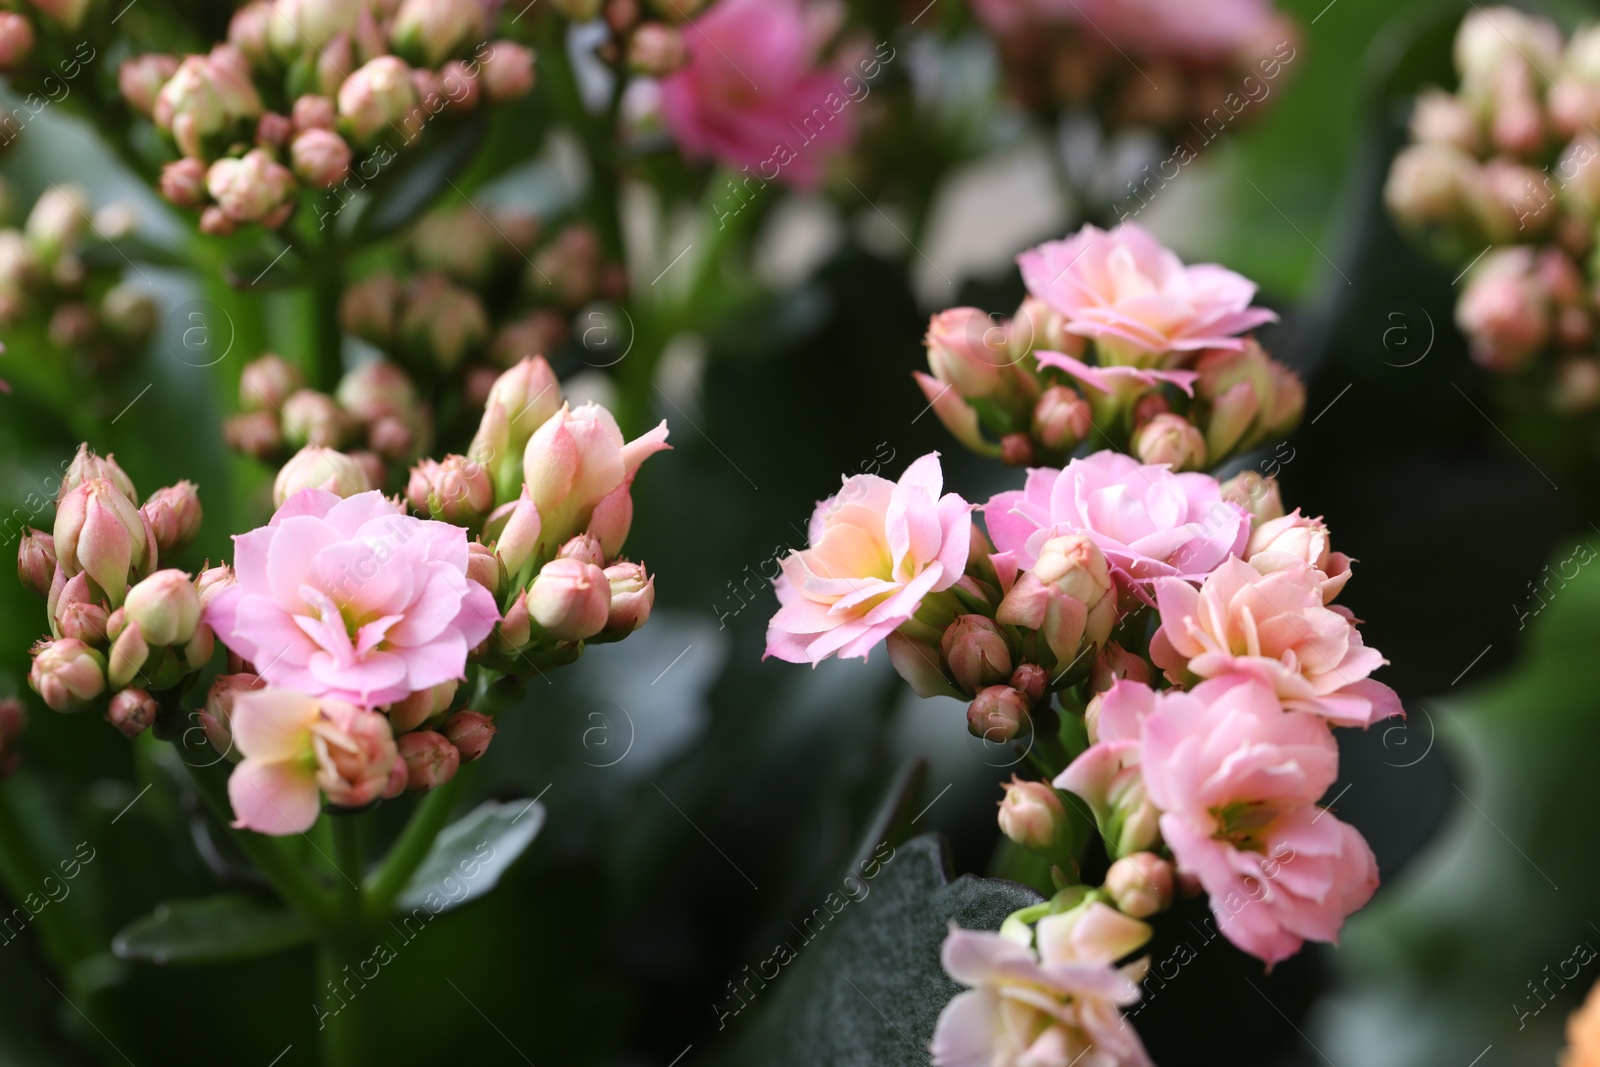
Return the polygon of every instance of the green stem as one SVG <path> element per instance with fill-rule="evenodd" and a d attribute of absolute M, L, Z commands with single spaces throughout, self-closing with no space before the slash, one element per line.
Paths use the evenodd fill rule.
<path fill-rule="evenodd" d="M 231 836 L 255 867 L 286 902 L 323 928 L 329 925 L 333 916 L 332 903 L 327 894 L 300 865 L 297 858 L 288 853 L 279 839 L 247 831 L 233 830 Z M 211 769 L 185 764 L 200 794 L 212 811 L 225 825 L 231 823 L 231 806 L 226 796 L 224 781 Z"/>
<path fill-rule="evenodd" d="M 394 902 L 424 860 L 438 835 L 448 823 L 470 767 L 463 767 L 451 781 L 429 793 L 417 808 L 377 872 L 368 879 L 365 903 L 367 916 L 377 918 L 386 917 Z"/>
<path fill-rule="evenodd" d="M 363 913 L 363 884 L 365 872 L 365 859 L 363 835 L 363 816 L 356 814 L 342 814 L 330 818 L 335 850 L 334 861 L 338 869 L 335 884 L 344 920 L 354 926 L 359 926 Z"/>
<path fill-rule="evenodd" d="M 363 1062 L 363 1004 L 360 999 L 360 990 L 344 983 L 349 976 L 345 969 L 355 958 L 341 942 L 324 939 L 318 943 L 315 1000 L 327 1014 L 320 1017 L 319 1043 L 322 1067 L 359 1067 Z"/>

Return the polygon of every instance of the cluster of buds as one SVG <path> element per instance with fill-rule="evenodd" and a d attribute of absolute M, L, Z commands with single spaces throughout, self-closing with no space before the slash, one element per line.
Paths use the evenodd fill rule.
<path fill-rule="evenodd" d="M 101 705 L 109 694 L 106 718 L 131 737 L 152 724 L 159 706 L 152 694 L 172 690 L 209 661 L 215 643 L 210 629 L 201 622 L 201 587 L 181 570 L 158 570 L 158 559 L 181 550 L 197 534 L 202 515 L 197 491 L 189 481 L 158 490 L 139 507 L 133 483 L 111 456 L 99 457 L 83 445 L 62 479 L 53 534 L 30 529 L 20 541 L 17 570 L 23 584 L 46 598 L 51 633 L 34 647 L 30 684 L 50 708 L 63 713 Z"/>
<path fill-rule="evenodd" d="M 1460 85 L 1454 93 L 1432 88 L 1417 98 L 1411 121 L 1412 143 L 1395 158 L 1384 193 L 1392 215 L 1443 258 L 1472 266 L 1456 311 L 1456 323 L 1468 339 L 1473 360 L 1494 373 L 1527 375 L 1540 386 L 1550 407 L 1561 413 L 1582 413 L 1600 406 L 1600 358 L 1596 351 L 1596 282 L 1592 257 L 1600 204 L 1600 27 L 1583 28 L 1567 41 L 1553 22 L 1505 6 L 1469 12 L 1456 35 L 1454 55 Z"/>
<path fill-rule="evenodd" d="M 352 466 L 358 473 L 340 496 L 387 485 L 391 464 L 406 464 L 430 447 L 433 431 L 431 413 L 408 374 L 398 366 L 382 359 L 365 362 L 345 374 L 332 395 L 306 388 L 300 369 L 275 354 L 266 354 L 246 365 L 240 379 L 240 413 L 226 420 L 223 433 L 231 448 L 259 459 L 279 462 L 296 453 L 281 469 L 306 468 L 312 476 L 324 462 L 299 457 L 337 453 L 339 471 Z M 325 470 L 314 481 L 304 482 L 305 472 L 290 476 L 295 488 L 321 484 L 330 474 Z"/>
<path fill-rule="evenodd" d="M 173 204 L 199 211 L 202 231 L 225 235 L 246 224 L 280 227 L 294 212 L 300 190 L 331 190 L 357 175 L 368 181 L 440 116 L 459 116 L 487 102 L 514 100 L 532 90 L 534 54 L 522 44 L 492 38 L 500 5 L 477 0 L 339 0 L 254 0 L 233 14 L 226 42 L 201 55 L 142 54 L 126 60 L 118 71 L 118 85 L 129 108 L 152 121 L 181 156 L 164 168 L 159 190 Z M 270 101 L 290 101 L 282 113 L 268 109 Z"/>
<path fill-rule="evenodd" d="M 520 361 L 494 382 L 478 432 L 466 454 L 425 461 L 414 468 L 405 495 L 417 513 L 463 526 L 479 534 L 470 547 L 469 571 L 500 603 L 503 617 L 477 657 L 501 670 L 521 673 L 529 663 L 556 664 L 576 658 L 584 644 L 620 640 L 646 623 L 654 603 L 654 579 L 642 565 L 621 557 L 632 520 L 631 484 L 640 465 L 651 454 L 667 447 L 665 423 L 633 442 L 626 442 L 609 412 L 594 403 L 573 407 L 564 400 L 558 380 L 542 356 Z"/>
<path fill-rule="evenodd" d="M 1284 438 L 1299 424 L 1305 405 L 1305 388 L 1295 372 L 1270 357 L 1252 336 L 1212 348 L 1133 353 L 1070 331 L 1070 319 L 1038 297 L 1028 296 L 1013 317 L 991 316 L 975 308 L 955 308 L 934 315 L 926 339 L 930 372 L 913 374 L 933 411 L 956 438 L 973 451 L 1015 466 L 1060 465 L 1086 444 L 1092 450 L 1111 446 L 1176 470 L 1206 470 L 1258 447 Z"/>
<path fill-rule="evenodd" d="M 1275 80 L 1295 57 L 1296 25 L 1264 4 L 1241 4 L 1199 27 L 1182 3 L 1065 5 L 1042 0 L 979 0 L 973 5 L 997 41 L 1007 94 L 1030 111 L 1048 115 L 1068 110 L 1091 111 L 1110 129 L 1137 127 L 1181 136 L 1206 123 L 1226 129 L 1262 117 Z"/>
<path fill-rule="evenodd" d="M 94 212 L 83 189 L 70 185 L 53 187 L 39 196 L 21 229 L 0 229 L 0 324 L 14 328 L 36 323 L 46 331 L 52 343 L 63 350 L 81 354 L 95 372 L 110 369 L 144 345 L 154 331 L 157 311 L 143 284 L 118 280 L 116 272 L 105 266 L 90 267 L 89 261 L 98 243 L 116 240 L 130 232 L 137 220 L 130 207 L 114 202 Z"/>

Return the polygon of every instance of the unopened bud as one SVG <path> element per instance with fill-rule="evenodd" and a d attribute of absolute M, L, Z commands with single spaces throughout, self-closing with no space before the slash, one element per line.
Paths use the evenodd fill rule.
<path fill-rule="evenodd" d="M 105 719 L 127 737 L 132 738 L 142 734 L 154 724 L 159 710 L 158 702 L 144 689 L 128 688 L 120 691 L 111 698 Z"/>
<path fill-rule="evenodd" d="M 434 687 L 414 692 L 389 707 L 388 716 L 396 734 L 411 732 L 447 711 L 458 689 L 458 682 L 451 680 Z"/>
<path fill-rule="evenodd" d="M 535 81 L 535 54 L 528 47 L 506 40 L 497 40 L 491 43 L 491 51 L 482 59 L 480 75 L 485 93 L 491 101 L 502 102 L 516 99 L 526 95 L 533 89 Z"/>
<path fill-rule="evenodd" d="M 268 459 L 285 447 L 279 417 L 275 411 L 256 411 L 229 417 L 223 423 L 223 437 L 229 448 L 248 456 L 259 459 Z"/>
<path fill-rule="evenodd" d="M 1010 686 L 1025 695 L 1034 706 L 1041 703 L 1046 697 L 1049 688 L 1050 678 L 1049 673 L 1040 664 L 1024 663 L 1017 666 L 1009 681 Z"/>
<path fill-rule="evenodd" d="M 300 97 L 294 102 L 291 112 L 291 120 L 297 132 L 303 132 L 313 129 L 333 130 L 337 117 L 337 112 L 334 102 L 326 96 L 308 94 Z"/>
<path fill-rule="evenodd" d="M 1172 864 L 1149 852 L 1138 852 L 1119 859 L 1112 864 L 1105 877 L 1104 889 L 1120 911 L 1133 918 L 1142 919 L 1157 914 L 1171 905 L 1174 892 L 1174 872 Z"/>
<path fill-rule="evenodd" d="M 604 629 L 610 614 L 611 588 L 605 573 L 598 567 L 575 560 L 557 558 L 542 568 L 528 591 L 528 610 L 533 619 L 546 631 L 559 640 L 581 640 L 596 635 Z"/>
<path fill-rule="evenodd" d="M 35 649 L 29 680 L 30 686 L 52 710 L 62 713 L 77 710 L 102 694 L 106 688 L 105 661 L 100 654 L 81 641 L 70 638 L 40 643 Z"/>
<path fill-rule="evenodd" d="M 458 771 L 461 759 L 458 751 L 445 736 L 433 731 L 417 731 L 402 735 L 397 741 L 400 759 L 404 762 L 407 774 L 407 789 L 414 792 L 426 791 L 439 787 L 451 780 Z"/>
<path fill-rule="evenodd" d="M 1185 418 L 1174 414 L 1162 414 L 1156 416 L 1135 432 L 1131 442 L 1132 451 L 1145 465 L 1165 465 L 1176 471 L 1205 470 L 1207 454 L 1205 438 L 1196 427 Z"/>
<path fill-rule="evenodd" d="M 233 746 L 231 720 L 235 699 L 239 693 L 252 691 L 265 687 L 265 682 L 252 672 L 218 675 L 209 690 L 204 707 L 199 713 L 200 722 L 207 740 L 219 754 L 236 762 L 243 756 Z"/>
<path fill-rule="evenodd" d="M 572 559 L 602 567 L 606 566 L 605 554 L 598 538 L 586 533 L 577 535 L 566 542 L 557 553 L 558 558 Z"/>
<path fill-rule="evenodd" d="M 281 409 L 289 398 L 304 387 L 304 378 L 299 368 L 275 354 L 268 353 L 246 364 L 241 373 L 239 394 L 241 407 L 244 411 L 272 410 Z"/>
<path fill-rule="evenodd" d="M 196 485 L 187 481 L 181 481 L 175 485 L 156 490 L 140 509 L 151 529 L 160 553 L 164 554 L 176 551 L 188 545 L 198 533 L 202 520 L 202 510 Z"/>
<path fill-rule="evenodd" d="M 460 455 L 448 455 L 442 462 L 426 459 L 412 469 L 407 489 L 407 499 L 417 512 L 435 519 L 470 528 L 478 527 L 494 506 L 493 486 L 485 467 Z"/>
<path fill-rule="evenodd" d="M 457 0 L 402 0 L 393 22 L 390 39 L 396 52 L 411 62 L 428 67 L 436 67 L 467 44 L 482 39 L 488 29 L 484 6 L 480 3 L 462 3 Z"/>
<path fill-rule="evenodd" d="M 118 84 L 120 92 L 132 110 L 146 117 L 151 117 L 157 95 L 165 84 L 178 69 L 178 61 L 175 56 L 164 54 L 144 54 L 125 60 L 120 66 L 118 72 Z"/>
<path fill-rule="evenodd" d="M 497 731 L 493 719 L 489 716 L 472 710 L 464 710 L 447 718 L 442 730 L 443 734 L 458 751 L 461 763 L 469 763 L 481 758 L 487 751 Z"/>
<path fill-rule="evenodd" d="M 1001 831 L 1013 842 L 1032 851 L 1047 855 L 1055 849 L 1068 826 L 1065 808 L 1055 790 L 1047 783 L 1023 780 L 1014 775 L 1000 804 L 998 820 Z"/>
<path fill-rule="evenodd" d="M 24 587 L 31 589 L 41 596 L 49 595 L 56 568 L 56 559 L 54 539 L 51 535 L 29 527 L 19 540 L 18 557 L 18 576 Z"/>
<path fill-rule="evenodd" d="M 490 594 L 498 599 L 505 577 L 505 573 L 493 549 L 477 541 L 471 541 L 468 546 L 467 577 L 487 590 Z"/>
<path fill-rule="evenodd" d="M 503 501 L 515 499 L 523 479 L 523 459 L 528 442 L 537 429 L 562 409 L 562 393 L 554 372 L 542 356 L 535 356 L 521 361 L 501 375 L 491 391 L 481 422 L 467 454 L 494 471 L 497 499 Z"/>
<path fill-rule="evenodd" d="M 411 71 L 404 61 L 394 56 L 379 56 L 355 71 L 338 87 L 337 100 L 341 121 L 355 143 L 364 146 L 372 144 L 386 128 L 404 118 L 416 105 L 417 101 L 411 78 Z"/>
<path fill-rule="evenodd" d="M 326 448 L 307 446 L 294 455 L 279 472 L 274 484 L 274 505 L 280 508 L 289 497 L 306 488 L 317 488 L 326 490 L 344 498 L 370 491 L 374 488 L 364 467 L 349 455 Z"/>
<path fill-rule="evenodd" d="M 469 352 L 476 349 L 486 341 L 489 331 L 489 320 L 481 300 L 475 293 L 452 285 L 443 275 L 423 275 L 414 282 L 402 308 L 399 326 L 402 335 L 411 346 L 430 357 L 441 370 L 453 371 Z"/>
<path fill-rule="evenodd" d="M 647 22 L 637 27 L 630 39 L 628 57 L 630 66 L 636 71 L 656 77 L 663 77 L 683 67 L 688 62 L 688 51 L 681 29 L 658 22 Z"/>
<path fill-rule="evenodd" d="M 490 530 L 499 527 L 495 542 L 495 550 L 507 575 L 518 576 L 534 557 L 540 543 L 542 524 L 541 517 L 525 485 L 520 498 L 497 509 L 489 524 Z"/>
<path fill-rule="evenodd" d="M 377 345 L 384 345 L 393 337 L 397 310 L 400 300 L 400 285 L 393 275 L 379 273 L 348 286 L 341 300 L 341 323 L 345 331 Z"/>
<path fill-rule="evenodd" d="M 1096 693 L 1107 691 L 1118 681 L 1128 679 L 1149 685 L 1151 681 L 1151 671 L 1148 662 L 1142 657 L 1130 652 L 1114 641 L 1108 641 L 1096 658 L 1090 674 L 1090 689 Z"/>
<path fill-rule="evenodd" d="M 1064 386 L 1052 386 L 1044 392 L 1035 406 L 1032 419 L 1033 436 L 1041 447 L 1053 453 L 1067 454 L 1073 451 L 1089 434 L 1092 428 L 1091 412 L 1088 403 L 1076 391 Z"/>
<path fill-rule="evenodd" d="M 157 557 L 157 549 L 144 518 L 130 500 L 104 479 L 95 478 L 85 482 L 67 494 L 58 507 L 54 532 L 54 541 L 59 563 L 68 577 L 86 572 L 114 604 L 120 604 L 128 584 L 130 573 L 144 573 L 153 568 Z"/>
<path fill-rule="evenodd" d="M 293 172 L 301 181 L 314 188 L 322 189 L 331 188 L 343 180 L 349 173 L 352 154 L 350 147 L 339 135 L 329 130 L 314 128 L 295 135 L 290 150 Z"/>
<path fill-rule="evenodd" d="M 290 208 L 295 189 L 294 175 L 275 160 L 267 150 L 257 147 L 238 159 L 226 158 L 218 160 L 207 170 L 206 189 L 230 219 L 238 223 L 256 222 L 274 228 L 287 218 L 284 208 Z"/>
<path fill-rule="evenodd" d="M 996 685 L 981 690 L 969 706 L 967 718 L 969 732 L 974 736 L 995 744 L 1007 742 L 1031 729 L 1030 702 L 1024 694 L 1006 685 Z"/>
<path fill-rule="evenodd" d="M 127 621 L 138 624 L 144 638 L 150 645 L 169 646 L 186 644 L 194 635 L 200 619 L 201 607 L 197 590 L 186 573 L 173 569 L 156 572 L 129 590 L 123 608 Z"/>
<path fill-rule="evenodd" d="M 282 404 L 283 427 L 285 436 L 291 446 L 313 446 L 321 448 L 337 448 L 349 437 L 350 423 L 347 414 L 331 396 L 309 389 L 299 389 Z"/>
<path fill-rule="evenodd" d="M 130 478 L 116 462 L 112 453 L 102 457 L 93 452 L 86 443 L 81 444 L 62 479 L 57 498 L 58 506 L 70 492 L 85 482 L 97 478 L 106 480 L 129 500 L 137 500 L 139 495 Z"/>
<path fill-rule="evenodd" d="M 653 576 L 649 575 L 641 564 L 619 563 L 605 568 L 604 573 L 610 585 L 610 607 L 604 630 L 609 635 L 626 635 L 642 627 L 649 618 L 653 607 L 655 593 Z"/>
<path fill-rule="evenodd" d="M 1004 636 L 994 621 L 981 615 L 967 614 L 958 616 L 941 637 L 940 650 L 951 676 L 962 691 L 972 693 L 1007 680 L 1013 670 L 1012 654 Z"/>
<path fill-rule="evenodd" d="M 207 201 L 208 195 L 206 187 L 206 166 L 200 161 L 189 156 L 163 166 L 159 182 L 159 193 L 169 202 L 181 208 L 200 209 Z"/>

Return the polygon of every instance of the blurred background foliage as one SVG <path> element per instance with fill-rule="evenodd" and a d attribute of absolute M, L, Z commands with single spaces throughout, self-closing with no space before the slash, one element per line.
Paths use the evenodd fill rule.
<path fill-rule="evenodd" d="M 762 575 L 775 552 L 802 544 L 809 510 L 843 473 L 898 469 L 924 451 L 944 449 L 949 486 L 980 500 L 1008 479 L 953 448 L 910 382 L 928 312 L 964 301 L 1009 312 L 1022 292 L 1008 255 L 1076 224 L 1041 160 L 1051 142 L 959 80 L 968 66 L 952 62 L 945 140 L 882 145 L 883 153 L 933 151 L 926 188 L 887 189 L 889 208 L 931 218 L 916 249 L 887 241 L 866 203 L 829 207 L 842 236 L 812 270 L 767 279 L 767 295 L 664 363 L 654 403 L 678 447 L 638 482 L 633 553 L 660 574 L 657 619 L 621 651 L 602 647 L 501 717 L 502 737 L 470 787 L 477 797 L 541 796 L 549 815 L 540 839 L 495 893 L 438 919 L 360 997 L 385 1019 L 383 1061 L 648 1065 L 791 1062 L 922 1063 L 933 1015 L 880 1015 L 911 990 L 947 989 L 927 948 L 929 923 L 1025 891 L 968 881 L 946 891 L 928 830 L 947 837 L 950 873 L 989 871 L 998 844 L 992 808 L 1013 756 L 967 737 L 956 703 L 914 700 L 880 658 L 801 671 L 760 660 L 771 597 Z M 1308 424 L 1279 458 L 1285 501 L 1326 517 L 1362 575 L 1347 597 L 1411 712 L 1407 722 L 1350 738 L 1335 807 L 1373 841 L 1387 883 L 1335 950 L 1311 950 L 1270 974 L 1227 946 L 1202 948 L 1137 1021 L 1159 1063 L 1442 1067 L 1553 1062 L 1562 1022 L 1600 970 L 1545 984 L 1580 943 L 1600 944 L 1591 890 L 1600 868 L 1582 844 L 1600 829 L 1594 772 L 1600 572 L 1584 567 L 1534 619 L 1528 590 L 1597 529 L 1593 427 L 1521 422 L 1493 406 L 1451 323 L 1452 273 L 1413 252 L 1382 214 L 1380 186 L 1415 87 L 1448 78 L 1448 43 L 1466 3 L 1291 0 L 1303 32 L 1292 74 L 1265 120 L 1219 139 L 1140 217 L 1189 257 L 1220 261 L 1256 279 L 1285 320 L 1262 340 L 1309 378 Z M 169 748 L 129 744 L 99 721 L 38 711 L 25 739 L 26 766 L 9 784 L 26 841 L 45 869 L 92 849 L 66 896 L 0 949 L 0 1064 L 215 1063 L 313 1063 L 316 1020 L 309 951 L 205 969 L 118 962 L 107 950 L 113 932 L 163 901 L 251 884 L 220 878 Z M 148 488 L 187 477 L 201 484 L 208 519 L 182 567 L 227 555 L 226 534 L 260 518 L 265 469 L 223 451 L 219 430 L 244 360 L 265 349 L 295 350 L 299 296 L 230 290 L 220 258 L 196 274 L 140 263 L 162 300 L 161 327 L 144 358 L 98 388 L 85 383 L 74 418 L 0 396 L 0 503 L 22 511 L 85 434 Z M 133 197 L 149 221 L 164 213 L 75 120 L 51 113 L 0 166 L 23 205 L 50 182 L 79 181 L 100 201 Z M 877 834 L 903 842 L 881 883 L 750 1005 L 729 1017 L 731 987 L 822 902 Z M 0 693 L 22 693 L 38 605 L 12 582 L 0 582 Z M 174 358 L 186 301 L 224 310 L 235 348 L 203 369 Z M 922 959 L 870 969 L 862 953 L 901 923 Z M 525 167 L 495 189 L 508 204 L 534 205 L 549 195 Z M 1199 907 L 1160 920 L 1156 954 L 1188 937 Z M 4 372 L 49 354 L 11 341 Z M 463 189 L 523 162 L 508 148 Z M 1548 9 L 1569 26 L 1590 10 L 1575 2 Z M 839 975 L 875 983 L 841 994 Z"/>

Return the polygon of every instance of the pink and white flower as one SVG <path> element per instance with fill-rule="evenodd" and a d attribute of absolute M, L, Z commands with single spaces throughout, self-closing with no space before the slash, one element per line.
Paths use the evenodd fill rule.
<path fill-rule="evenodd" d="M 856 124 L 841 77 L 820 64 L 817 24 L 802 0 L 719 0 L 693 22 L 684 36 L 689 52 L 689 63 L 660 82 L 661 116 L 687 155 L 713 158 L 736 169 L 746 167 L 765 180 L 778 180 L 805 187 L 817 185 L 826 156 L 848 146 L 856 137 Z"/>
<path fill-rule="evenodd" d="M 1243 346 L 1242 333 L 1278 319 L 1272 311 L 1251 306 L 1257 287 L 1241 275 L 1214 264 L 1188 266 L 1139 225 L 1125 223 L 1108 232 L 1089 225 L 1067 240 L 1048 242 L 1017 257 L 1028 291 L 1065 316 L 1067 331 L 1096 340 L 1101 362 L 1140 365 L 1180 362 L 1191 354 L 1208 348 L 1237 349 Z"/>
<path fill-rule="evenodd" d="M 1155 708 L 1142 725 L 1141 764 L 1148 796 L 1161 811 L 1160 830 L 1181 872 L 1197 877 L 1206 892 L 1223 933 L 1237 946 L 1271 965 L 1297 952 L 1305 940 L 1335 942 L 1346 917 L 1366 904 L 1379 884 L 1375 858 L 1359 832 L 1315 804 L 1337 778 L 1338 750 L 1327 724 L 1307 711 L 1285 711 L 1269 687 L 1253 680 L 1230 677 L 1206 682 L 1191 692 L 1168 691 L 1154 695 Z"/>
<path fill-rule="evenodd" d="M 220 591 L 206 609 L 205 618 L 225 645 L 252 664 L 269 685 L 370 707 L 387 704 L 464 675 L 467 653 L 487 637 L 500 616 L 492 594 L 467 578 L 467 532 L 457 526 L 407 516 L 380 492 L 366 492 L 344 500 L 325 490 L 306 489 L 289 498 L 266 526 L 235 538 L 235 584 Z"/>
<path fill-rule="evenodd" d="M 1165 576 L 1197 582 L 1231 556 L 1243 552 L 1250 534 L 1250 516 L 1238 505 L 1224 500 L 1218 483 L 1208 475 L 1193 473 L 1174 474 L 1163 466 L 1146 466 L 1126 455 L 1105 451 L 1071 462 L 1063 469 L 1030 469 L 1024 489 L 998 494 L 984 507 L 985 523 L 998 552 L 1024 570 L 1033 567 L 1045 542 L 1062 534 L 1085 533 L 1095 540 L 1126 589 L 1153 604 L 1145 585 Z"/>
<path fill-rule="evenodd" d="M 1240 559 L 1230 559 L 1209 575 L 1199 589 L 1185 581 L 1164 580 L 1155 584 L 1162 625 L 1151 643 L 1151 660 L 1177 683 L 1192 677 L 1247 676 L 1273 690 L 1288 709 L 1312 712 L 1338 725 L 1367 726 L 1403 712 L 1395 691 L 1367 676 L 1387 662 L 1377 650 L 1366 647 L 1348 612 L 1324 606 L 1324 573 L 1300 561 L 1284 561 L 1284 567 L 1264 574 Z"/>
<path fill-rule="evenodd" d="M 971 989 L 952 999 L 940 1016 L 932 1043 L 933 1064 L 937 1067 L 1148 1067 L 1152 1064 L 1135 1031 L 1123 1019 L 1120 1009 L 1137 1002 L 1146 959 L 1118 968 L 1114 963 L 1148 943 L 1150 927 L 1105 905 L 1096 903 L 1039 920 L 1035 934 L 1037 949 L 1003 934 L 965 930 L 952 924 L 941 953 L 946 973 Z"/>
<path fill-rule="evenodd" d="M 233 826 L 271 835 L 302 833 L 314 826 L 320 809 L 320 793 L 339 806 L 362 807 L 380 798 L 389 782 L 398 751 L 386 716 L 337 699 L 320 699 L 287 690 L 266 688 L 235 693 L 228 722 L 234 749 L 244 757 L 231 774 L 227 788 L 236 819 Z"/>
<path fill-rule="evenodd" d="M 810 523 L 810 548 L 789 554 L 774 586 L 782 606 L 769 625 L 767 654 L 789 662 L 818 663 L 831 655 L 860 659 L 916 613 L 926 595 L 947 590 L 962 578 L 968 557 L 972 529 L 971 505 L 954 493 L 941 495 L 943 477 L 936 452 L 912 462 L 897 484 L 871 474 L 846 478 L 839 494 L 819 503 Z"/>

